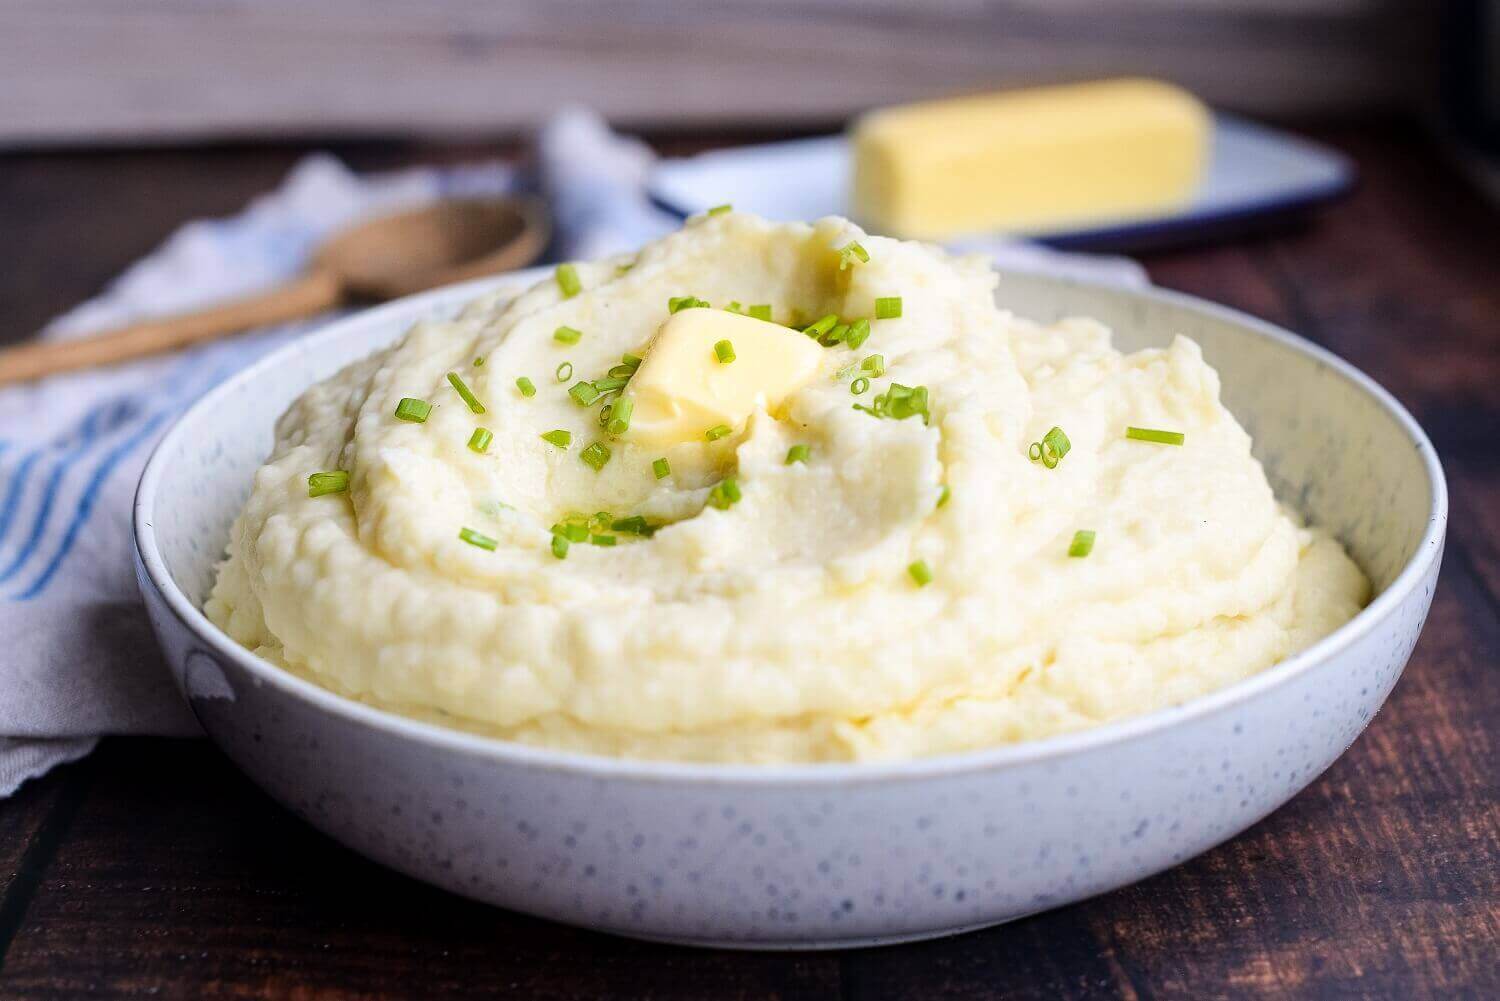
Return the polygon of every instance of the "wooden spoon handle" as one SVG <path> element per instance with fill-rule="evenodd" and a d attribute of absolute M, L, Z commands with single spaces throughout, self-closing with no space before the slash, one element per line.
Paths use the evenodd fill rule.
<path fill-rule="evenodd" d="M 115 363 L 215 339 L 242 330 L 310 316 L 337 305 L 343 297 L 338 279 L 327 272 L 315 271 L 284 285 L 260 294 L 202 310 L 143 322 L 92 337 L 74 340 L 31 343 L 0 352 L 0 385 L 40 378 L 55 373 Z"/>

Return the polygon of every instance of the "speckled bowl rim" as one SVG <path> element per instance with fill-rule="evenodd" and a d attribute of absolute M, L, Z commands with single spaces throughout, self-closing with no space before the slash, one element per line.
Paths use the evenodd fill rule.
<path fill-rule="evenodd" d="M 1390 585 L 1354 618 L 1308 648 L 1248 678 L 1179 705 L 1061 735 L 959 753 L 892 762 L 729 765 L 619 758 L 531 746 L 408 718 L 345 697 L 296 676 L 242 648 L 210 622 L 176 585 L 158 548 L 152 513 L 166 459 L 197 423 L 212 420 L 217 402 L 324 338 L 338 336 L 353 324 L 380 327 L 387 316 L 430 304 L 460 303 L 511 285 L 522 287 L 549 272 L 543 268 L 522 272 L 473 280 L 408 297 L 345 317 L 268 355 L 205 394 L 175 421 L 148 457 L 132 508 L 134 541 L 148 581 L 184 627 L 216 653 L 238 664 L 259 683 L 271 685 L 329 715 L 437 749 L 509 765 L 631 781 L 730 786 L 800 787 L 920 779 L 1057 759 L 1142 737 L 1187 721 L 1222 712 L 1328 662 L 1392 614 L 1411 596 L 1441 554 L 1448 514 L 1448 492 L 1443 470 L 1431 441 L 1412 415 L 1382 386 L 1340 357 L 1290 332 L 1242 312 L 1181 293 L 1156 288 L 1128 289 L 1075 279 L 1000 270 L 1001 277 L 1086 288 L 1129 299 L 1162 302 L 1206 314 L 1316 360 L 1376 401 L 1401 427 L 1421 457 L 1431 499 L 1427 526 L 1411 557 Z"/>

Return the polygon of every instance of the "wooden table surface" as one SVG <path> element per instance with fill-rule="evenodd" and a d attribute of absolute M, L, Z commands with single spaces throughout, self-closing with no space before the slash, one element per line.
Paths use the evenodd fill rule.
<path fill-rule="evenodd" d="M 1500 997 L 1500 581 L 1500 214 L 1450 169 L 1417 129 L 1395 121 L 1309 130 L 1353 155 L 1364 172 L 1359 192 L 1301 229 L 1143 257 L 1155 281 L 1263 316 L 1325 345 L 1370 373 L 1415 412 L 1435 441 L 1452 487 L 1452 522 L 1442 579 L 1426 630 L 1390 702 L 1344 757 L 1281 810 L 1233 841 L 1139 885 L 1005 926 L 926 944 L 836 953 L 736 954 L 643 944 L 555 925 L 455 898 L 369 864 L 321 836 L 262 795 L 207 742 L 113 738 L 89 758 L 27 785 L 0 810 L 0 997 L 403 998 L 442 996 L 874 999 L 1028 997 Z M 0 340 L 23 336 L 100 285 L 188 217 L 228 213 L 275 182 L 304 149 L 254 148 L 98 154 L 55 153 L 0 158 Z M 494 153 L 490 150 L 364 145 L 337 150 L 360 168 Z"/>

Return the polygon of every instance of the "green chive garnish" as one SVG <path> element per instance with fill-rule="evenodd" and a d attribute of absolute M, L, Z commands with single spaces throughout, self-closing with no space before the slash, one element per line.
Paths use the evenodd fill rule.
<path fill-rule="evenodd" d="M 910 564 L 907 569 L 909 574 L 918 587 L 924 587 L 933 580 L 933 573 L 925 561 L 917 560 Z"/>
<path fill-rule="evenodd" d="M 633 410 L 633 401 L 629 398 L 621 398 L 612 406 L 610 416 L 605 426 L 608 434 L 617 437 L 623 434 L 628 430 Z"/>
<path fill-rule="evenodd" d="M 460 530 L 458 537 L 463 541 L 479 548 L 489 551 L 494 551 L 497 547 L 498 543 L 496 539 L 487 536 L 472 529 L 465 527 Z"/>
<path fill-rule="evenodd" d="M 557 429 L 540 434 L 541 439 L 560 448 L 567 449 L 571 443 L 572 436 L 570 431 L 562 429 Z"/>
<path fill-rule="evenodd" d="M 1126 438 L 1131 439 L 1173 445 L 1183 445 L 1185 441 L 1185 433 L 1179 432 L 1135 427 L 1131 426 L 1126 428 Z"/>
<path fill-rule="evenodd" d="M 348 489 L 350 476 L 347 471 L 339 470 L 317 472 L 310 474 L 308 478 L 308 494 L 310 498 L 322 496 L 328 494 L 344 492 Z"/>
<path fill-rule="evenodd" d="M 477 427 L 473 432 L 468 442 L 468 448 L 477 453 L 485 453 L 492 440 L 492 432 L 482 427 Z"/>
<path fill-rule="evenodd" d="M 1039 442 L 1033 442 L 1028 449 L 1028 456 L 1033 461 L 1041 461 L 1046 468 L 1056 468 L 1060 461 L 1071 449 L 1071 444 L 1067 436 L 1060 427 L 1053 426 Z"/>
<path fill-rule="evenodd" d="M 659 480 L 668 476 L 671 472 L 668 460 L 664 457 L 653 460 L 652 467 L 655 478 Z"/>
<path fill-rule="evenodd" d="M 590 539 L 591 544 L 598 546 L 614 546 L 618 543 L 615 535 L 599 534 L 593 534 Z"/>
<path fill-rule="evenodd" d="M 536 388 L 533 382 L 527 377 L 523 376 L 516 379 L 515 383 L 522 396 L 526 398 L 530 398 L 534 396 L 536 392 Z"/>
<path fill-rule="evenodd" d="M 924 425 L 930 422 L 928 391 L 925 386 L 910 387 L 897 383 L 891 383 L 886 393 L 876 396 L 871 405 L 854 404 L 854 408 L 878 418 L 904 419 L 916 415 L 922 416 Z"/>
<path fill-rule="evenodd" d="M 891 297 L 879 297 L 875 299 L 875 313 L 877 319 L 900 318 L 903 314 L 903 301 L 901 296 L 893 296 Z"/>
<path fill-rule="evenodd" d="M 555 371 L 556 382 L 565 382 L 571 377 L 574 371 L 573 365 L 569 362 L 564 362 L 559 365 Z"/>
<path fill-rule="evenodd" d="M 950 487 L 946 484 L 942 484 L 940 491 L 939 498 L 936 505 L 937 508 L 942 508 L 947 504 L 951 496 L 951 492 Z"/>
<path fill-rule="evenodd" d="M 748 307 L 746 313 L 749 317 L 769 322 L 772 320 L 772 304 L 756 304 Z"/>
<path fill-rule="evenodd" d="M 1068 550 L 1068 556 L 1074 558 L 1087 557 L 1091 553 L 1095 539 L 1095 532 L 1091 530 L 1080 530 L 1075 532 Z"/>
<path fill-rule="evenodd" d="M 737 358 L 732 344 L 729 340 L 725 339 L 715 343 L 714 348 L 714 353 L 719 363 L 724 364 L 732 363 Z"/>
<path fill-rule="evenodd" d="M 732 204 L 726 203 L 708 209 L 706 214 L 710 216 L 714 216 L 726 213 L 732 211 Z"/>
<path fill-rule="evenodd" d="M 559 343 L 571 345 L 576 343 L 582 338 L 582 331 L 569 326 L 564 325 L 556 328 L 553 335 L 553 339 Z"/>
<path fill-rule="evenodd" d="M 850 326 L 844 342 L 852 349 L 859 349 L 870 335 L 870 321 L 866 318 L 858 318 Z"/>
<path fill-rule="evenodd" d="M 836 326 L 839 317 L 835 314 L 827 314 L 804 329 L 806 335 L 814 339 L 818 339 Z"/>
<path fill-rule="evenodd" d="M 796 444 L 789 449 L 785 460 L 785 465 L 789 465 L 799 462 L 806 464 L 810 457 L 810 447 L 805 444 Z"/>
<path fill-rule="evenodd" d="M 474 359 L 473 364 L 474 367 L 483 367 L 485 360 L 483 356 L 479 356 Z"/>
<path fill-rule="evenodd" d="M 592 386 L 601 394 L 613 392 L 623 389 L 628 382 L 628 378 L 611 376 L 605 378 L 597 379 L 592 382 Z"/>
<path fill-rule="evenodd" d="M 727 307 L 725 307 L 725 311 L 738 314 L 742 312 L 743 306 L 738 300 L 731 300 Z"/>
<path fill-rule="evenodd" d="M 610 527 L 613 531 L 648 537 L 653 534 L 655 530 L 643 516 L 638 515 L 612 521 Z"/>
<path fill-rule="evenodd" d="M 851 382 L 851 392 L 855 395 L 861 395 L 870 389 L 870 381 L 868 377 L 860 376 Z"/>
<path fill-rule="evenodd" d="M 447 374 L 447 379 L 473 413 L 480 414 L 485 413 L 485 408 L 463 381 L 454 371 Z"/>
<path fill-rule="evenodd" d="M 610 368 L 607 374 L 609 378 L 618 378 L 628 380 L 634 373 L 636 369 L 630 365 L 620 364 Z"/>
<path fill-rule="evenodd" d="M 554 556 L 560 560 L 566 558 L 570 544 L 568 539 L 560 535 L 553 535 L 551 542 L 551 550 Z"/>
<path fill-rule="evenodd" d="M 641 365 L 643 358 L 627 352 L 621 355 L 621 361 L 622 365 L 635 369 Z"/>
<path fill-rule="evenodd" d="M 860 365 L 861 370 L 869 373 L 872 378 L 877 378 L 885 374 L 885 360 L 883 355 L 879 354 L 875 354 L 865 358 Z"/>
<path fill-rule="evenodd" d="M 669 313 L 674 314 L 688 308 L 710 308 L 710 304 L 706 301 L 690 295 L 669 298 Z"/>
<path fill-rule="evenodd" d="M 551 531 L 554 535 L 575 542 L 582 542 L 588 539 L 590 532 L 588 524 L 571 521 L 566 521 L 552 525 Z"/>
<path fill-rule="evenodd" d="M 577 295 L 581 290 L 582 286 L 575 266 L 570 263 L 557 265 L 555 272 L 555 278 L 564 298 L 571 298 Z"/>
<path fill-rule="evenodd" d="M 577 382 L 569 389 L 568 394 L 581 406 L 588 407 L 598 400 L 602 394 L 593 383 L 586 381 Z"/>
<path fill-rule="evenodd" d="M 870 256 L 863 246 L 856 241 L 852 241 L 839 249 L 840 261 L 840 271 L 851 267 L 856 259 L 862 263 L 869 263 Z"/>
<path fill-rule="evenodd" d="M 705 435 L 706 439 L 711 442 L 724 438 L 732 433 L 732 428 L 724 424 L 718 424 L 706 430 Z"/>
<path fill-rule="evenodd" d="M 596 472 L 601 470 L 611 457 L 611 450 L 604 442 L 596 441 L 583 450 L 580 457 L 583 462 L 593 468 Z"/>
<path fill-rule="evenodd" d="M 711 489 L 706 502 L 716 508 L 724 511 L 743 498 L 735 478 L 731 477 L 721 481 Z"/>
<path fill-rule="evenodd" d="M 412 398 L 401 398 L 395 411 L 396 418 L 413 423 L 421 423 L 425 422 L 430 413 L 432 406 L 428 401 Z"/>
<path fill-rule="evenodd" d="M 830 346 L 844 341 L 851 326 L 847 324 L 838 324 L 832 328 L 829 332 L 819 339 L 819 343 L 825 346 Z"/>

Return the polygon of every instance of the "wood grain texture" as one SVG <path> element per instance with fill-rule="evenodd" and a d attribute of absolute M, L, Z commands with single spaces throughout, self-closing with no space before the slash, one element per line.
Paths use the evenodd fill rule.
<path fill-rule="evenodd" d="M 1500 716 L 1500 576 L 1494 540 L 1500 525 L 1500 472 L 1494 434 L 1500 414 L 1500 283 L 1493 235 L 1500 217 L 1449 172 L 1414 131 L 1389 123 L 1318 133 L 1359 160 L 1366 180 L 1357 195 L 1303 228 L 1232 244 L 1147 257 L 1154 280 L 1278 321 L 1338 351 L 1393 390 L 1432 432 L 1451 481 L 1455 519 L 1431 618 L 1406 673 L 1382 713 L 1334 766 L 1282 809 L 1238 838 L 1151 880 L 1058 911 L 944 941 L 877 950 L 795 955 L 720 953 L 641 944 L 562 927 L 453 898 L 364 862 L 318 835 L 261 795 L 206 743 L 118 739 L 0 804 L 0 875 L 23 871 L 0 894 L 0 997 L 336 998 L 427 997 L 900 999 L 921 998 L 1492 998 L 1500 995 L 1500 791 L 1495 728 Z M 277 177 L 299 151 L 288 148 L 193 154 L 52 155 L 0 161 L 0 226 L 26 233 L 29 247 L 86 251 L 54 284 L 40 274 L 0 268 L 0 299 L 32 318 L 83 294 L 189 213 L 226 211 Z M 473 150 L 365 146 L 340 150 L 361 167 L 474 154 Z M 43 194 L 52 216 L 28 215 L 16 191 Z M 87 224 L 103 210 L 118 222 L 92 234 Z M 159 192 L 150 210 L 127 203 L 144 190 Z"/>
<path fill-rule="evenodd" d="M 1253 112 L 1323 112 L 1391 105 L 1412 95 L 1430 58 L 1435 21 L 1430 6 L 1414 0 L 1110 0 L 920 0 L 612 0 L 531 0 L 505 3 L 387 0 L 0 0 L 0 145 L 137 142 L 256 135 L 455 135 L 530 127 L 565 103 L 583 102 L 626 124 L 829 123 L 873 105 L 1006 85 L 1140 72 L 1175 79 L 1215 101 Z"/>

